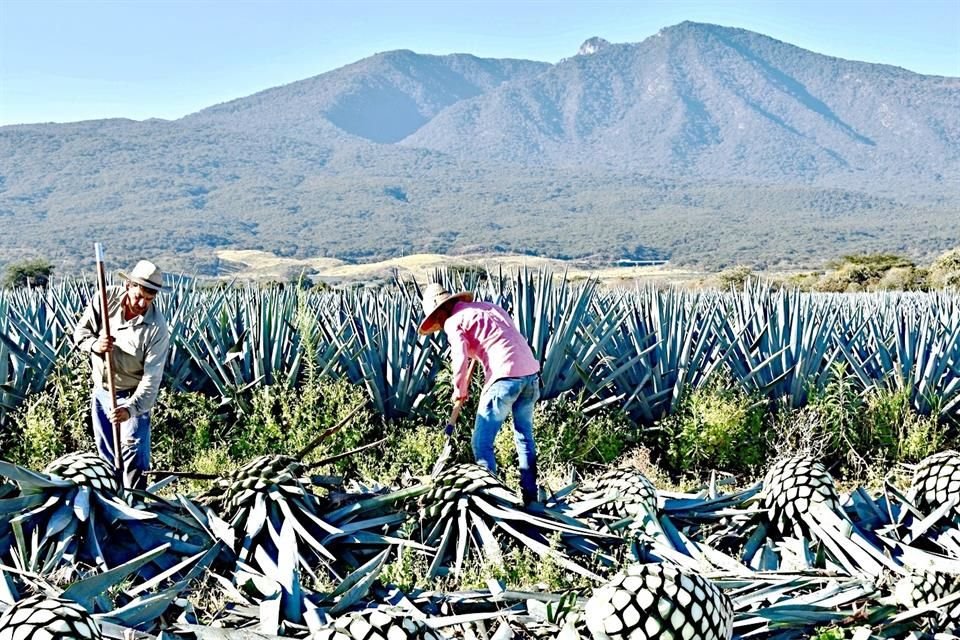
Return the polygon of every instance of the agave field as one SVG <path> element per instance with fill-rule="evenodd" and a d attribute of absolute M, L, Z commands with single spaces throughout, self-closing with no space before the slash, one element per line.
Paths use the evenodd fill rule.
<path fill-rule="evenodd" d="M 511 488 L 479 466 L 460 463 L 384 486 L 360 477 L 320 475 L 329 459 L 305 461 L 312 449 L 350 424 L 350 415 L 294 455 L 261 455 L 197 488 L 162 474 L 145 492 L 123 491 L 97 455 L 77 451 L 34 469 L 0 460 L 0 640 L 106 638 L 494 639 L 947 638 L 960 633 L 960 453 L 946 449 L 913 465 L 907 490 L 892 482 L 838 489 L 824 463 L 804 452 L 768 460 L 762 479 L 732 483 L 715 475 L 690 492 L 656 485 L 633 467 L 591 468 L 526 509 Z M 449 289 L 467 288 L 508 307 L 542 363 L 544 399 L 576 392 L 597 412 L 614 406 L 641 429 L 675 412 L 686 394 L 704 387 L 721 372 L 749 393 L 801 408 L 843 371 L 861 392 L 882 387 L 902 394 L 915 412 L 954 430 L 960 407 L 960 297 L 952 293 L 817 295 L 753 285 L 742 291 L 704 292 L 649 288 L 610 290 L 541 273 L 436 275 Z M 377 290 L 310 292 L 289 288 L 204 288 L 183 281 L 158 299 L 174 335 L 164 385 L 171 390 L 203 393 L 242 413 L 254 388 L 265 384 L 298 388 L 307 373 L 348 381 L 364 389 L 364 405 L 385 423 L 439 412 L 432 391 L 444 366 L 444 338 L 416 334 L 420 298 L 413 282 Z M 0 292 L 0 428 L 8 424 L 70 354 L 69 335 L 93 289 L 76 280 L 49 289 Z M 520 561 L 531 561 L 544 584 L 514 584 Z"/>

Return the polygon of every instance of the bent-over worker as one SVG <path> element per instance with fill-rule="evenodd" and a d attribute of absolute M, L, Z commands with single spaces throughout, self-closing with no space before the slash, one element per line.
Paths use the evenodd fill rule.
<path fill-rule="evenodd" d="M 480 398 L 472 441 L 476 462 L 496 474 L 494 441 L 507 415 L 513 413 L 514 438 L 519 461 L 522 500 L 526 506 L 538 499 L 536 455 L 533 430 L 534 405 L 539 398 L 539 364 L 526 340 L 505 310 L 496 304 L 485 302 L 474 302 L 471 292 L 449 293 L 438 284 L 432 283 L 424 287 L 423 300 L 424 319 L 419 327 L 420 334 L 429 334 L 442 328 L 449 342 L 453 376 L 453 399 L 456 415 L 469 394 L 470 376 L 473 360 L 479 361 L 484 370 L 485 382 Z"/>

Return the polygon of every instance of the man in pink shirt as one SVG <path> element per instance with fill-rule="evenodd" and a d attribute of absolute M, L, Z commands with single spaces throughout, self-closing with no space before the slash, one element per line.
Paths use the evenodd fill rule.
<path fill-rule="evenodd" d="M 533 431 L 533 410 L 539 395 L 539 364 L 523 335 L 519 331 L 508 314 L 499 306 L 486 302 L 474 302 L 470 292 L 452 294 L 432 282 L 424 288 L 423 305 L 425 317 L 418 330 L 422 334 L 432 333 L 442 328 L 449 342 L 453 373 L 453 393 L 454 411 L 447 426 L 448 434 L 452 432 L 452 423 L 469 393 L 470 375 L 474 361 L 479 361 L 484 369 L 485 384 L 480 398 L 472 441 L 473 451 L 477 463 L 496 473 L 494 441 L 508 413 L 513 415 L 515 443 L 519 460 L 522 497 L 525 504 L 536 502 L 538 494 L 535 445 Z"/>

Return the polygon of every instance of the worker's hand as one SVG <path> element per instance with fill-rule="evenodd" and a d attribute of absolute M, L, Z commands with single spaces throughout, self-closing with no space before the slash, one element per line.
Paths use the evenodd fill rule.
<path fill-rule="evenodd" d="M 93 344 L 93 351 L 100 354 L 103 354 L 112 350 L 114 341 L 114 336 L 102 336 Z"/>
<path fill-rule="evenodd" d="M 444 431 L 445 435 L 450 436 L 453 434 L 454 428 L 455 428 L 453 423 L 448 422 L 444 427 Z"/>
<path fill-rule="evenodd" d="M 111 422 L 118 425 L 130 419 L 131 415 L 129 409 L 126 407 L 118 407 L 111 412 L 110 417 Z"/>

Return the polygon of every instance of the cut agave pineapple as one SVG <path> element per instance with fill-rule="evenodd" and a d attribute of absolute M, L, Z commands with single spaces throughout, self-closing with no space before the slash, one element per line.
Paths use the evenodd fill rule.
<path fill-rule="evenodd" d="M 282 498 L 294 500 L 313 496 L 304 480 L 308 471 L 305 465 L 293 458 L 282 455 L 266 455 L 257 457 L 224 477 L 219 478 L 211 489 L 199 497 L 200 501 L 214 508 L 222 515 L 230 519 L 247 512 L 254 506 L 258 498 L 262 499 L 272 493 L 277 491 Z"/>
<path fill-rule="evenodd" d="M 960 515 L 960 453 L 953 451 L 945 451 L 926 458 L 919 463 L 914 474 L 911 485 L 910 494 L 916 506 L 925 511 L 932 511 L 940 507 L 949 501 L 954 500 L 954 512 Z"/>
<path fill-rule="evenodd" d="M 374 609 L 369 611 L 356 612 L 342 616 L 326 629 L 315 632 L 310 636 L 310 640 L 440 640 L 444 638 L 423 622 L 402 615 Z"/>
<path fill-rule="evenodd" d="M 778 461 L 769 469 L 764 478 L 761 500 L 770 522 L 782 535 L 793 535 L 809 537 L 809 532 L 801 516 L 809 512 L 812 505 L 820 504 L 837 513 L 841 512 L 840 500 L 831 477 L 822 464 L 804 455 L 798 455 Z"/>
<path fill-rule="evenodd" d="M 423 499 L 424 515 L 428 518 L 433 518 L 444 515 L 455 507 L 459 498 L 475 494 L 490 493 L 501 499 L 516 502 L 516 499 L 506 488 L 489 470 L 482 466 L 474 464 L 460 464 L 448 468 L 442 471 L 435 479 L 432 487 Z"/>
<path fill-rule="evenodd" d="M 99 626 L 84 608 L 72 601 L 63 599 L 49 599 L 38 595 L 17 603 L 0 616 L 0 640 L 98 640 L 103 637 Z"/>
<path fill-rule="evenodd" d="M 258 457 L 236 470 L 227 478 L 221 481 L 223 490 L 222 502 L 227 513 L 234 513 L 242 507 L 251 506 L 257 493 L 268 493 L 274 486 L 286 494 L 303 495 L 307 492 L 300 479 L 307 474 L 306 466 L 292 457 L 279 455 L 268 455 Z"/>
<path fill-rule="evenodd" d="M 733 632 L 733 608 L 730 600 L 722 591 L 703 577 L 691 572 L 683 572 L 670 564 L 632 564 L 602 587 L 595 589 L 584 610 L 586 624 L 594 640 L 730 640 Z"/>
<path fill-rule="evenodd" d="M 633 519 L 628 529 L 634 530 L 642 527 L 645 519 L 656 516 L 658 509 L 658 498 L 655 486 L 641 473 L 635 469 L 614 468 L 606 471 L 599 476 L 583 484 L 573 495 L 572 501 L 583 502 L 607 499 L 597 506 L 593 513 L 605 515 L 618 520 L 629 518 Z"/>
<path fill-rule="evenodd" d="M 43 471 L 49 475 L 71 481 L 80 486 L 87 486 L 103 492 L 117 494 L 121 491 L 112 466 L 95 453 L 81 452 L 66 455 L 50 463 Z"/>
<path fill-rule="evenodd" d="M 922 572 L 924 573 L 913 573 L 900 579 L 894 587 L 894 599 L 900 605 L 909 608 L 916 607 L 933 602 L 957 590 L 960 586 L 960 579 L 956 576 L 940 573 Z"/>

